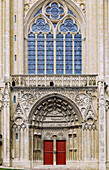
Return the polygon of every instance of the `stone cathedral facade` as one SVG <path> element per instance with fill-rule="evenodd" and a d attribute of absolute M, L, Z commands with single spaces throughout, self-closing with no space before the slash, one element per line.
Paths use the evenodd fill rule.
<path fill-rule="evenodd" d="M 3 166 L 29 168 L 34 168 L 43 165 L 69 165 L 73 168 L 77 168 L 89 170 L 93 169 L 100 170 L 109 170 L 109 82 L 109 0 L 21 0 L 1 0 L 0 3 L 0 141 L 0 162 Z"/>

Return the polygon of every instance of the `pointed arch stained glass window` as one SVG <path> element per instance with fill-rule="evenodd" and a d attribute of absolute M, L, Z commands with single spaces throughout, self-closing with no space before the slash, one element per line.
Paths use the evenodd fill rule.
<path fill-rule="evenodd" d="M 71 10 L 72 9 L 68 9 L 66 5 L 61 3 L 61 2 L 60 2 L 55 1 L 44 4 L 44 6 L 35 14 L 29 29 L 28 36 L 28 74 L 82 74 L 82 37 L 79 24 L 77 22 L 76 17 Z"/>

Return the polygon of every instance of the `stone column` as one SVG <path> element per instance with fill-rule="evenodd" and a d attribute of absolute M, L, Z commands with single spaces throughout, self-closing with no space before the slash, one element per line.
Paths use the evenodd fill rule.
<path fill-rule="evenodd" d="M 105 122 L 106 124 L 105 119 L 105 104 L 104 87 L 104 8 L 103 10 L 104 6 L 104 1 L 102 0 L 97 0 L 97 10 L 98 8 L 97 12 L 98 30 L 98 68 L 99 82 L 98 86 L 99 98 L 99 170 L 105 170 L 106 168 L 105 161 L 106 163 L 106 147 L 105 149 L 106 144 L 106 140 L 105 135 L 106 135 Z"/>
<path fill-rule="evenodd" d="M 108 70 L 109 66 L 109 47 L 108 49 L 109 45 L 109 11 L 108 13 L 109 9 L 109 1 L 107 0 L 105 0 L 104 3 L 104 23 L 105 21 L 104 25 L 105 33 L 104 37 L 105 39 L 104 38 L 105 47 L 104 52 L 105 50 L 105 78 L 106 84 L 108 84 L 109 86 L 109 68 Z"/>
<path fill-rule="evenodd" d="M 12 7 L 13 5 L 13 10 L 11 18 L 12 22 L 11 25 L 12 23 L 11 30 L 12 33 L 11 38 L 11 63 L 12 61 L 11 66 L 11 74 L 17 74 L 18 72 L 17 64 L 17 60 L 19 60 L 17 52 L 17 41 L 15 41 L 15 34 L 17 37 L 17 31 L 18 17 L 17 12 L 18 8 L 17 10 L 17 5 L 18 1 L 17 3 L 18 0 L 13 0 L 13 2 L 11 2 Z M 15 54 L 16 56 L 16 62 L 15 59 Z M 15 15 L 16 17 L 16 22 L 15 19 Z"/>
<path fill-rule="evenodd" d="M 103 7 L 104 3 L 103 5 L 103 0 L 97 0 L 98 2 L 98 7 L 97 5 L 98 13 L 98 19 L 97 17 L 98 21 L 98 69 L 99 79 L 100 81 L 104 81 L 104 33 L 103 29 L 104 31 L 104 27 L 103 12 Z"/>
<path fill-rule="evenodd" d="M 22 0 L 18 0 L 18 15 L 17 13 L 18 19 L 18 37 L 17 35 L 18 48 L 17 53 L 18 51 L 18 57 L 16 58 L 18 58 L 17 62 L 18 66 L 18 74 L 23 74 L 24 72 L 24 36 L 23 29 L 24 21 L 23 23 L 24 19 L 24 1 Z"/>
<path fill-rule="evenodd" d="M 91 133 L 92 137 L 91 144 L 92 142 L 91 147 L 92 145 L 91 151 L 92 155 L 91 159 L 94 160 L 95 158 L 95 141 L 96 143 L 94 136 L 95 131 L 92 127 L 92 135 Z"/>
<path fill-rule="evenodd" d="M 107 160 L 109 164 L 109 112 L 108 110 L 107 117 Z"/>
<path fill-rule="evenodd" d="M 4 67 L 5 65 L 4 70 L 4 78 L 5 82 L 9 82 L 10 74 L 10 0 L 7 0 L 3 3 L 5 3 L 4 16 L 5 18 L 4 23 L 5 27 L 4 32 L 4 41 L 5 39 L 4 44 L 4 49 L 5 47 L 4 56 L 5 60 L 4 63 Z"/>
<path fill-rule="evenodd" d="M 85 127 L 84 126 L 83 133 L 83 141 L 82 139 L 83 152 L 82 151 L 83 156 L 82 156 L 84 161 L 85 159 L 86 161 L 87 155 L 86 156 L 87 153 L 87 142 L 86 144 L 87 138 L 86 139 L 87 135 L 87 131 Z"/>
<path fill-rule="evenodd" d="M 106 130 L 105 125 L 106 127 L 105 114 L 105 103 L 104 88 L 104 82 L 99 82 L 99 170 L 106 170 Z"/>
<path fill-rule="evenodd" d="M 2 1 L 0 1 L 0 83 L 3 83 L 3 80 L 4 76 L 3 78 L 4 74 L 3 76 L 4 70 L 3 71 L 4 67 L 3 61 L 4 59 L 3 58 L 3 54 L 4 48 L 3 50 L 4 44 L 4 18 L 5 20 L 4 13 L 4 2 Z"/>
<path fill-rule="evenodd" d="M 79 128 L 79 160 L 82 160 L 82 137 L 83 133 L 82 135 L 82 130 L 83 129 Z"/>
<path fill-rule="evenodd" d="M 9 91 L 9 87 L 7 86 L 5 87 L 4 96 L 4 104 L 3 102 L 4 109 L 3 107 L 4 114 L 3 112 L 4 116 L 3 120 L 4 126 L 3 141 L 3 165 L 6 166 L 10 166 L 10 102 Z"/>
<path fill-rule="evenodd" d="M 21 131 L 20 140 L 21 138 L 20 143 L 20 159 L 23 160 L 23 146 L 24 148 L 23 142 L 24 144 L 23 139 L 23 127 L 21 127 Z"/>
<path fill-rule="evenodd" d="M 73 141 L 72 136 L 72 130 L 69 134 L 69 146 L 68 151 L 69 149 L 69 155 L 68 155 L 70 162 L 72 159 L 72 149 L 73 143 L 72 145 Z"/>
<path fill-rule="evenodd" d="M 106 147 L 107 154 L 106 152 L 106 159 L 109 166 L 109 101 L 106 101 L 106 131 L 107 129 L 106 134 L 106 145 L 107 149 Z"/>
<path fill-rule="evenodd" d="M 26 155 L 27 161 L 29 161 L 29 157 L 30 149 L 29 136 L 29 124 L 27 124 L 27 150 Z"/>
<path fill-rule="evenodd" d="M 0 1 L 0 80 L 2 76 L 2 1 Z"/>
<path fill-rule="evenodd" d="M 53 144 L 53 155 L 54 165 L 56 165 L 56 137 L 54 137 Z"/>
<path fill-rule="evenodd" d="M 85 68 L 83 69 L 85 69 L 85 73 L 94 74 L 98 73 L 97 72 L 97 17 L 96 13 L 97 9 L 97 4 L 95 0 L 86 0 L 86 24 L 87 22 L 86 31 L 86 46 L 85 48 L 87 55 L 85 53 L 85 66 L 83 62 L 83 64 Z"/>

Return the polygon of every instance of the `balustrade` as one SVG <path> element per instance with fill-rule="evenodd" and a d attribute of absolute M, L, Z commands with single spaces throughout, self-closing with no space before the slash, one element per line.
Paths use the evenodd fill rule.
<path fill-rule="evenodd" d="M 77 87 L 84 86 L 82 87 L 89 86 L 97 86 L 98 78 L 98 76 L 96 75 L 12 75 L 10 79 L 11 79 L 11 86 L 22 87 L 40 87 L 38 86 L 47 87 L 51 86 L 58 87 Z"/>

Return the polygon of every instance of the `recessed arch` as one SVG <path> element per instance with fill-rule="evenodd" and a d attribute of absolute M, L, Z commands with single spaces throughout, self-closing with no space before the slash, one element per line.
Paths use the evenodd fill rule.
<path fill-rule="evenodd" d="M 56 119 L 53 118 L 53 121 L 57 120 L 56 121 L 58 122 L 60 121 L 62 123 L 59 118 L 59 121 L 58 121 L 57 117 L 64 117 L 63 123 L 64 122 L 66 121 L 67 123 L 69 122 L 74 124 L 76 124 L 72 122 L 79 122 L 79 124 L 82 124 L 82 117 L 81 113 L 79 109 L 75 103 L 65 96 L 57 93 L 52 93 L 54 94 L 50 94 L 43 97 L 35 103 L 30 112 L 29 117 L 30 124 L 33 122 L 31 121 L 38 122 L 42 122 L 46 119 L 45 118 L 49 113 L 49 117 L 52 116 L 56 117 Z"/>

